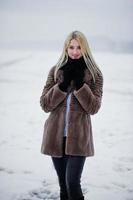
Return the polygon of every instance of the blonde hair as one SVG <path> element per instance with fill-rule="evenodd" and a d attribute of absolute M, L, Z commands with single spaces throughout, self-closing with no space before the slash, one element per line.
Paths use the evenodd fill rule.
<path fill-rule="evenodd" d="M 84 34 L 79 31 L 74 31 L 70 33 L 66 39 L 64 43 L 63 51 L 56 65 L 56 66 L 54 77 L 55 81 L 56 79 L 57 71 L 64 65 L 67 63 L 68 59 L 68 55 L 67 50 L 72 39 L 76 39 L 78 42 L 80 46 L 82 55 L 86 64 L 86 65 L 90 72 L 95 83 L 95 77 L 97 73 L 101 73 L 101 72 L 94 59 L 91 53 L 91 51 L 88 43 L 86 38 Z"/>

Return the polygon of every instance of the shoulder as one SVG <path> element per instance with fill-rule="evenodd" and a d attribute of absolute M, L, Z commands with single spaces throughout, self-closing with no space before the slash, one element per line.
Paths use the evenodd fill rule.
<path fill-rule="evenodd" d="M 100 70 L 96 73 L 95 80 L 94 87 L 98 89 L 98 90 L 102 90 L 103 86 L 103 75 L 101 71 Z"/>
<path fill-rule="evenodd" d="M 85 72 L 85 78 L 84 79 L 87 84 L 92 86 L 93 87 L 98 84 L 102 85 L 103 83 L 103 75 L 101 71 L 102 70 L 98 70 L 95 74 L 94 77 L 95 75 L 95 82 L 90 71 L 88 70 L 90 69 L 86 69 Z"/>
<path fill-rule="evenodd" d="M 49 71 L 49 74 L 53 74 L 55 72 L 56 66 L 52 66 Z"/>
<path fill-rule="evenodd" d="M 103 74 L 100 69 L 96 74 L 95 79 L 97 80 L 101 80 L 99 81 L 103 82 Z"/>
<path fill-rule="evenodd" d="M 62 74 L 62 70 L 61 69 L 57 69 L 57 66 L 55 65 L 53 67 L 51 67 L 51 69 L 49 70 L 49 74 L 51 74 L 51 75 L 55 73 L 55 70 L 57 74 Z M 56 71 L 57 70 L 57 71 Z"/>
<path fill-rule="evenodd" d="M 52 66 L 49 70 L 48 75 L 48 77 L 54 77 L 55 72 L 56 68 L 56 66 Z"/>
<path fill-rule="evenodd" d="M 58 82 L 62 81 L 62 77 L 63 71 L 59 69 L 58 70 L 56 65 L 52 67 L 51 67 L 50 71 L 49 69 L 48 79 L 51 79 L 55 81 L 56 82 L 57 82 L 60 81 Z M 56 81 L 55 79 L 56 76 Z"/>

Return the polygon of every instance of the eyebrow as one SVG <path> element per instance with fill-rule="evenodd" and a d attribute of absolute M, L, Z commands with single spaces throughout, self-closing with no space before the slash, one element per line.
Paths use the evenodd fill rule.
<path fill-rule="evenodd" d="M 74 45 L 69 45 L 69 47 L 74 47 Z M 80 45 L 79 45 L 75 47 L 80 47 Z"/>

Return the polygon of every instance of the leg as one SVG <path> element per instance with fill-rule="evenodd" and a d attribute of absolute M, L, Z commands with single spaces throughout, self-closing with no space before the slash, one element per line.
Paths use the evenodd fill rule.
<path fill-rule="evenodd" d="M 57 174 L 59 182 L 60 190 L 60 196 L 62 200 L 63 198 L 62 198 L 64 195 L 64 199 L 66 197 L 68 196 L 67 194 L 66 181 L 65 177 L 66 173 L 66 162 L 65 158 L 61 157 L 63 158 L 58 158 L 52 157 L 52 160 Z"/>
<path fill-rule="evenodd" d="M 77 200 L 84 199 L 80 183 L 81 176 L 83 169 L 84 164 L 85 162 L 85 158 L 87 157 L 83 156 L 69 156 L 67 163 L 66 176 L 66 180 L 68 192 L 69 196 L 71 200 Z"/>
<path fill-rule="evenodd" d="M 69 157 L 65 155 L 65 142 L 66 138 L 64 138 L 63 147 L 63 157 L 59 158 L 55 157 L 52 157 L 52 160 L 57 174 L 59 182 L 60 190 L 60 199 L 63 200 L 67 200 L 68 198 L 66 183 L 66 167 L 68 158 Z"/>

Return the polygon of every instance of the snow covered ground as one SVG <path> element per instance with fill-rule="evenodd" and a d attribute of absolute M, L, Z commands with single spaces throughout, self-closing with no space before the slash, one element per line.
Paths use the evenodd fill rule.
<path fill-rule="evenodd" d="M 40 153 L 41 142 L 42 138 L 43 124 L 48 115 L 41 110 L 39 103 L 39 99 L 49 70 L 58 60 L 60 52 L 30 51 L 0 50 L 0 127 L 0 200 L 38 200 L 42 199 L 55 200 L 59 199 L 59 188 L 56 174 L 49 156 L 45 156 Z M 103 73 L 104 77 L 104 91 L 102 107 L 98 114 L 92 116 L 95 150 L 95 157 L 87 158 L 82 177 L 82 187 L 87 200 L 133 200 L 133 130 L 131 129 L 133 108 L 133 55 L 129 54 L 93 53 L 93 54 Z"/>

